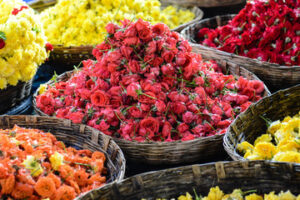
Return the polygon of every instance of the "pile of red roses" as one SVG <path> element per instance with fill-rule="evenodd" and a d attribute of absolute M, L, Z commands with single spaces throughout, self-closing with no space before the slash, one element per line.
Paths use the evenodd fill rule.
<path fill-rule="evenodd" d="M 240 77 L 236 80 L 234 76 L 223 74 L 217 64 L 213 62 L 203 62 L 200 55 L 191 53 L 191 48 L 187 41 L 182 39 L 177 32 L 171 32 L 167 26 L 161 23 L 152 26 L 147 22 L 140 20 L 134 23 L 124 19 L 122 27 L 109 23 L 106 28 L 108 35 L 103 43 L 97 46 L 93 51 L 96 61 L 90 60 L 83 61 L 83 68 L 76 71 L 68 81 L 55 83 L 55 86 L 49 86 L 45 92 L 37 97 L 37 106 L 46 114 L 69 119 L 76 123 L 85 123 L 109 135 L 135 141 L 159 141 L 190 140 L 198 137 L 211 136 L 217 134 L 223 134 L 236 115 L 243 111 L 253 102 L 259 100 L 264 89 L 263 83 L 255 80 L 250 81 Z"/>
<path fill-rule="evenodd" d="M 207 46 L 216 48 L 223 51 L 261 60 L 282 65 L 300 65 L 300 0 L 252 0 L 247 3 L 245 8 L 240 11 L 227 25 L 219 27 L 215 29 L 204 28 L 199 30 L 197 38 L 200 43 Z"/>

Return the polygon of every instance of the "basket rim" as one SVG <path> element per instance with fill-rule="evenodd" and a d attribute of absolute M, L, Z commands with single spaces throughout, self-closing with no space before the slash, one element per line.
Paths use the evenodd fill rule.
<path fill-rule="evenodd" d="M 208 49 L 210 50 L 231 58 L 235 58 L 244 59 L 242 60 L 253 62 L 259 65 L 266 65 L 270 68 L 275 69 L 282 69 L 287 70 L 285 69 L 294 70 L 300 70 L 300 65 L 286 66 L 288 65 L 280 65 L 276 63 L 272 63 L 265 61 L 261 61 L 257 59 L 250 58 L 245 56 L 241 56 L 233 53 L 230 53 L 216 49 L 217 48 L 208 47 L 204 45 L 190 41 L 188 42 L 192 44 L 192 46 L 197 46 Z M 192 27 L 196 25 L 202 24 L 207 22 L 208 21 L 212 21 L 217 19 L 221 19 L 227 17 L 233 18 L 233 17 L 237 15 L 238 14 L 228 14 L 226 15 L 220 15 L 205 19 L 200 20 L 192 24 L 191 24 L 185 28 L 179 33 L 183 34 L 184 33 Z"/>
<path fill-rule="evenodd" d="M 122 186 L 124 183 L 129 182 L 128 184 L 134 184 L 135 180 L 141 180 L 144 176 L 145 178 L 151 175 L 159 174 L 163 174 L 166 175 L 171 173 L 169 172 L 174 172 L 178 173 L 185 170 L 190 169 L 193 171 L 193 169 L 198 168 L 201 172 L 202 170 L 200 169 L 207 167 L 211 168 L 215 168 L 218 166 L 224 166 L 222 167 L 225 171 L 225 169 L 233 165 L 239 165 L 239 168 L 242 168 L 244 166 L 248 166 L 250 165 L 257 166 L 260 168 L 264 166 L 272 167 L 272 163 L 273 163 L 280 166 L 286 166 L 282 168 L 288 169 L 292 169 L 291 170 L 296 172 L 295 167 L 300 167 L 300 163 L 279 162 L 275 162 L 264 160 L 256 160 L 252 161 L 248 160 L 243 160 L 245 161 L 222 161 L 214 162 L 199 164 L 194 164 L 183 166 L 167 168 L 167 169 L 146 172 L 129 177 L 126 178 L 119 182 L 114 182 L 107 184 L 101 188 L 95 189 L 81 195 L 76 198 L 82 198 L 89 193 L 99 190 L 104 190 L 107 188 L 118 188 L 118 186 Z M 201 184 L 198 186 L 201 187 Z M 202 172 L 205 173 L 205 171 Z"/>
<path fill-rule="evenodd" d="M 227 143 L 226 140 L 230 140 L 230 126 L 231 128 L 233 124 L 235 124 L 238 119 L 242 115 L 244 115 L 244 113 L 242 113 L 238 116 L 237 116 L 229 126 L 226 131 L 223 138 L 223 146 L 228 155 L 231 157 L 230 153 L 231 154 L 232 154 L 239 159 L 236 161 L 250 161 L 249 159 L 245 158 L 239 153 L 236 150 L 236 146 L 232 145 Z M 279 90 L 275 92 L 268 96 L 264 97 L 258 101 L 250 105 L 247 110 L 249 109 L 251 110 L 259 104 L 263 103 L 265 100 L 281 93 L 286 92 L 295 88 L 300 88 L 300 84 L 297 84 L 297 85 L 284 89 Z M 267 161 L 270 162 L 280 162 L 278 161 Z M 300 165 L 300 163 L 293 163 L 291 164 L 296 164 Z M 281 162 L 284 163 L 292 163 L 290 162 Z M 231 150 L 228 146 L 232 147 L 232 149 Z M 268 160 L 263 160 L 266 161 Z"/>
<path fill-rule="evenodd" d="M 121 162 L 119 173 L 120 172 L 119 176 L 114 180 L 111 182 L 110 183 L 118 182 L 124 179 L 125 175 L 126 167 L 126 161 L 125 156 L 122 150 L 118 144 L 113 140 L 109 137 L 96 129 L 90 126 L 83 124 L 85 126 L 85 128 L 89 129 L 94 132 L 99 132 L 101 133 L 101 137 L 110 139 L 109 140 L 109 144 L 111 144 L 116 147 L 120 156 L 123 160 L 122 164 Z M 50 119 L 63 122 L 67 122 L 73 126 L 81 126 L 82 124 L 77 124 L 68 119 L 57 118 L 52 116 L 44 115 L 46 116 L 36 115 L 1 115 L 0 118 L 0 120 L 8 118 L 21 118 L 25 123 L 27 118 L 33 119 L 32 120 L 28 122 L 33 122 L 38 119 Z M 99 149 L 107 154 L 108 152 L 101 147 Z M 55 136 L 56 138 L 55 134 L 51 133 L 51 131 L 47 131 L 49 132 Z"/>
<path fill-rule="evenodd" d="M 157 146 L 161 147 L 172 146 L 183 143 L 186 144 L 190 144 L 199 143 L 199 141 L 204 142 L 218 140 L 224 139 L 223 138 L 225 134 L 221 134 L 223 135 L 216 135 L 204 137 L 199 137 L 192 140 L 184 141 L 179 140 L 175 141 L 168 142 L 162 141 L 163 142 L 150 141 L 144 142 L 130 141 L 125 139 L 119 138 L 114 137 L 106 135 L 107 136 L 116 141 L 119 143 L 128 144 L 133 144 L 137 146 L 149 146 L 149 147 L 153 146 L 157 147 Z M 46 116 L 50 116 L 43 112 L 37 107 L 36 98 L 38 95 L 38 88 L 33 95 L 33 100 L 32 98 L 33 106 L 35 111 L 38 111 L 38 114 L 42 114 Z M 267 97 L 271 95 L 271 93 L 268 88 L 264 83 L 264 82 L 259 79 L 256 75 L 245 68 L 243 67 L 239 67 L 246 71 L 250 74 L 257 80 L 261 81 L 264 85 L 265 91 L 267 94 L 266 98 Z M 74 70 L 70 71 L 68 71 L 62 74 L 57 77 L 58 79 L 67 76 L 71 75 L 76 71 Z M 55 81 L 50 80 L 44 84 L 48 85 L 53 85 Z M 101 134 L 105 135 L 105 134 L 100 131 L 100 130 L 96 130 L 102 133 Z M 237 115 L 235 119 L 238 117 Z"/>

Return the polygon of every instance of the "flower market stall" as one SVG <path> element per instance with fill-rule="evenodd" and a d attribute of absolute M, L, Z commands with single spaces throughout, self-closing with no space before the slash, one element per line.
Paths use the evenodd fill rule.
<path fill-rule="evenodd" d="M 300 130 L 300 75 L 300 0 L 205 1 L 141 0 L 27 0 L 0 0 L 0 162 L 0 198 L 22 200 L 122 199 L 191 200 L 299 200 Z M 241 8 L 227 13 L 228 7 L 237 8 Z M 224 8 L 221 13 L 217 12 L 220 7 Z"/>

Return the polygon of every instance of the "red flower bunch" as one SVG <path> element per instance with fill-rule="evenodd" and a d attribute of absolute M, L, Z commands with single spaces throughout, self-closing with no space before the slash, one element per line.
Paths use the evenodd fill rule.
<path fill-rule="evenodd" d="M 247 3 L 245 8 L 240 11 L 227 25 L 219 27 L 215 29 L 204 28 L 199 30 L 197 37 L 200 43 L 207 46 L 216 48 L 220 50 L 260 60 L 283 65 L 300 65 L 300 9 L 300 0 L 252 0 Z"/>
<path fill-rule="evenodd" d="M 171 32 L 165 24 L 157 24 L 153 26 L 141 19 L 134 23 L 125 20 L 122 27 L 109 23 L 106 28 L 108 35 L 104 42 L 96 47 L 93 51 L 96 61 L 90 60 L 83 61 L 83 68 L 74 73 L 68 81 L 55 83 L 55 86 L 48 86 L 47 91 L 37 97 L 37 107 L 47 114 L 69 119 L 76 123 L 84 123 L 97 129 L 108 135 L 141 142 L 146 141 L 159 141 L 190 140 L 199 137 L 209 136 L 217 134 L 223 134 L 236 115 L 243 111 L 253 102 L 259 100 L 264 89 L 263 83 L 255 80 L 250 81 L 240 77 L 237 81 L 233 75 L 224 75 L 216 63 L 202 61 L 201 56 L 190 52 L 191 48 L 187 41 L 182 39 L 177 32 Z"/>

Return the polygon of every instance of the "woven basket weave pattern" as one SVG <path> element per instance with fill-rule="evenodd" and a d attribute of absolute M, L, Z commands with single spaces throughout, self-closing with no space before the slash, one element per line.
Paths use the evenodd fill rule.
<path fill-rule="evenodd" d="M 135 176 L 116 184 L 110 184 L 102 188 L 92 191 L 85 195 L 79 197 L 80 200 L 134 200 L 143 198 L 148 199 L 164 198 L 168 199 L 176 197 L 187 192 L 194 194 L 193 189 L 205 197 L 211 187 L 218 186 L 226 193 L 231 193 L 235 189 L 239 188 L 243 191 L 256 190 L 260 194 L 268 193 L 272 191 L 278 192 L 290 190 L 293 194 L 300 194 L 300 189 L 299 185 L 300 179 L 300 165 L 291 165 L 287 163 L 272 163 L 259 161 L 253 162 L 220 162 L 212 164 L 199 165 L 195 165 L 171 169 L 147 173 Z"/>
<path fill-rule="evenodd" d="M 260 116 L 266 117 L 273 121 L 280 120 L 287 116 L 292 116 L 298 113 L 300 109 L 300 84 L 291 88 L 285 90 L 281 90 L 275 93 L 270 96 L 263 99 L 257 103 L 250 106 L 248 110 L 241 114 L 236 119 L 230 126 L 227 130 L 227 132 L 224 137 L 224 142 L 223 144 L 225 149 L 232 159 L 237 160 L 245 160 L 239 152 L 237 152 L 236 148 L 239 143 L 243 141 L 247 141 L 253 143 L 257 137 L 266 132 L 267 128 L 266 123 Z"/>

